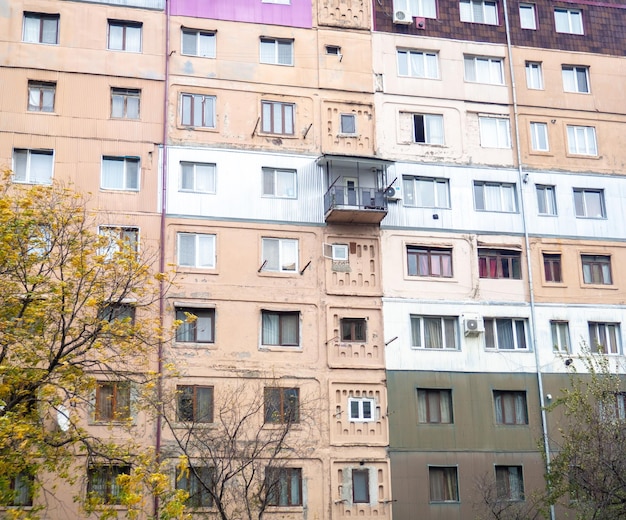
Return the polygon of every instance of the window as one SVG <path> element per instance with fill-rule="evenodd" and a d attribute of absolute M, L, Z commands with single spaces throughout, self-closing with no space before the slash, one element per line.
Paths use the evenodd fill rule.
<path fill-rule="evenodd" d="M 340 320 L 341 332 L 341 341 L 350 342 L 357 341 L 362 342 L 366 341 L 366 320 L 363 318 L 343 318 Z"/>
<path fill-rule="evenodd" d="M 295 273 L 298 269 L 298 240 L 290 239 L 262 238 L 262 261 L 263 259 L 262 270 L 269 271 Z"/>
<path fill-rule="evenodd" d="M 185 505 L 191 508 L 213 507 L 213 498 L 209 490 L 213 485 L 215 477 L 215 469 L 211 467 L 200 467 L 192 466 L 181 473 L 183 474 L 176 478 L 176 489 L 185 490 L 189 495 Z"/>
<path fill-rule="evenodd" d="M 215 339 L 215 309 L 211 308 L 189 308 L 177 307 L 175 311 L 176 313 L 176 320 L 183 322 L 176 330 L 176 341 L 182 343 L 214 343 Z M 196 318 L 189 321 L 188 316 L 190 314 Z"/>
<path fill-rule="evenodd" d="M 572 126 L 568 125 L 567 128 L 568 146 L 568 150 L 570 154 L 586 155 L 591 156 L 597 156 L 597 149 L 595 127 L 581 126 Z"/>
<path fill-rule="evenodd" d="M 287 103 L 262 101 L 262 132 L 285 135 L 294 135 L 294 105 Z"/>
<path fill-rule="evenodd" d="M 139 229 L 134 227 L 99 226 L 99 235 L 103 237 L 106 244 L 100 249 L 100 253 L 104 256 L 106 260 L 111 260 L 115 257 L 117 253 L 124 252 L 131 252 L 135 253 L 138 251 L 139 237 Z"/>
<path fill-rule="evenodd" d="M 24 12 L 23 19 L 23 33 L 22 42 L 49 44 L 58 44 L 58 36 L 59 14 L 53 14 L 29 12 Z"/>
<path fill-rule="evenodd" d="M 430 466 L 429 470 L 430 502 L 459 502 L 457 467 L 436 467 Z"/>
<path fill-rule="evenodd" d="M 212 58 L 216 58 L 216 36 L 215 32 L 210 32 L 183 28 L 181 32 L 182 34 L 182 54 L 185 55 Z"/>
<path fill-rule="evenodd" d="M 413 246 L 407 246 L 408 274 L 410 276 L 447 277 L 452 277 L 452 249 L 429 248 Z"/>
<path fill-rule="evenodd" d="M 484 148 L 511 148 L 510 127 L 508 118 L 494 117 L 479 117 L 480 135 L 480 145 Z"/>
<path fill-rule="evenodd" d="M 471 82 L 485 83 L 499 85 L 504 85 L 503 62 L 502 58 L 496 58 L 469 56 L 465 56 L 464 60 L 465 80 Z"/>
<path fill-rule="evenodd" d="M 411 333 L 412 347 L 416 348 L 435 349 L 444 349 L 457 350 L 457 317 L 418 316 L 412 315 L 410 319 L 411 321 Z"/>
<path fill-rule="evenodd" d="M 349 250 L 347 244 L 331 244 L 331 257 L 333 261 L 338 262 L 348 262 L 349 258 Z"/>
<path fill-rule="evenodd" d="M 394 11 L 401 10 L 408 11 L 412 17 L 421 17 L 434 19 L 437 17 L 436 12 L 436 0 L 393 0 L 393 7 Z"/>
<path fill-rule="evenodd" d="M 512 183 L 500 183 L 494 182 L 474 181 L 474 196 L 475 208 L 477 211 L 508 212 L 513 213 L 517 212 L 517 207 L 516 186 Z"/>
<path fill-rule="evenodd" d="M 527 350 L 526 331 L 526 319 L 497 318 L 484 318 L 485 332 L 485 345 L 487 349 L 508 350 Z"/>
<path fill-rule="evenodd" d="M 582 11 L 574 9 L 557 8 L 554 10 L 555 26 L 556 32 L 563 33 L 578 34 L 583 35 Z"/>
<path fill-rule="evenodd" d="M 589 76 L 588 67 L 563 65 L 562 70 L 563 86 L 565 92 L 586 93 L 590 93 L 589 84 Z"/>
<path fill-rule="evenodd" d="M 479 278 L 502 279 L 500 278 L 517 279 L 521 279 L 521 254 L 519 251 L 505 250 L 479 249 L 478 253 L 479 261 Z"/>
<path fill-rule="evenodd" d="M 451 391 L 448 389 L 417 389 L 418 405 L 418 422 L 425 424 L 453 424 L 452 404 Z"/>
<path fill-rule="evenodd" d="M 262 313 L 262 345 L 271 346 L 299 346 L 300 342 L 299 333 L 299 329 L 300 313 L 296 311 L 294 312 L 277 312 L 264 310 Z"/>
<path fill-rule="evenodd" d="M 555 187 L 547 185 L 536 185 L 536 190 L 538 209 L 538 213 L 541 215 L 550 215 L 552 216 L 557 215 L 555 192 Z"/>
<path fill-rule="evenodd" d="M 294 199 L 297 198 L 297 193 L 296 182 L 297 176 L 295 170 L 288 170 L 268 168 L 263 168 L 263 196 Z"/>
<path fill-rule="evenodd" d="M 442 145 L 444 144 L 443 115 L 430 114 L 413 114 L 414 142 L 418 143 Z"/>
<path fill-rule="evenodd" d="M 522 391 L 493 391 L 494 396 L 496 424 L 507 425 L 524 425 L 528 424 L 528 417 L 526 399 L 526 392 Z"/>
<path fill-rule="evenodd" d="M 352 495 L 353 503 L 370 503 L 369 480 L 369 470 L 365 469 L 352 469 Z"/>
<path fill-rule="evenodd" d="M 374 417 L 375 403 L 374 399 L 368 398 L 348 398 L 349 418 L 350 421 L 360 422 L 373 421 Z"/>
<path fill-rule="evenodd" d="M 497 496 L 498 500 L 515 501 L 520 501 L 524 500 L 524 486 L 523 481 L 522 466 L 495 466 L 496 476 L 496 480 Z"/>
<path fill-rule="evenodd" d="M 209 423 L 213 423 L 213 386 L 208 386 L 182 385 L 177 387 L 177 421 L 182 422 Z"/>
<path fill-rule="evenodd" d="M 12 477 L 2 476 L 8 479 L 8 488 L 0 499 L 0 507 L 7 506 L 32 506 L 32 495 L 34 480 L 34 476 L 27 471 L 23 471 Z"/>
<path fill-rule="evenodd" d="M 13 154 L 13 181 L 18 182 L 36 184 L 51 184 L 53 172 L 53 150 L 38 150 L 14 149 Z"/>
<path fill-rule="evenodd" d="M 102 170 L 101 187 L 104 189 L 139 191 L 139 186 L 140 162 L 138 157 L 110 157 L 104 156 L 102 160 Z"/>
<path fill-rule="evenodd" d="M 622 392 L 616 392 L 616 393 L 605 395 L 599 404 L 601 417 L 606 421 L 622 421 L 626 420 L 626 393 Z"/>
<path fill-rule="evenodd" d="M 435 79 L 439 78 L 438 65 L 438 56 L 436 52 L 421 51 L 413 50 L 397 50 L 398 66 L 398 75 L 411 77 Z"/>
<path fill-rule="evenodd" d="M 603 190 L 599 190 L 582 188 L 574 188 L 575 213 L 577 217 L 596 218 L 605 218 L 606 216 L 604 200 L 604 194 Z"/>
<path fill-rule="evenodd" d="M 611 285 L 612 283 L 611 270 L 611 260 L 610 256 L 604 255 L 581 255 L 581 259 L 583 272 L 583 280 L 585 284 L 596 284 Z"/>
<path fill-rule="evenodd" d="M 589 331 L 591 352 L 596 353 L 615 354 L 619 354 L 620 350 L 620 332 L 618 323 L 589 322 L 588 325 Z"/>
<path fill-rule="evenodd" d="M 261 38 L 260 43 L 260 63 L 270 64 L 292 66 L 294 65 L 293 48 L 294 44 L 293 40 L 268 38 Z"/>
<path fill-rule="evenodd" d="M 184 267 L 188 267 L 204 269 L 214 269 L 216 264 L 216 256 L 215 247 L 216 235 L 212 234 L 178 233 L 178 265 Z"/>
<path fill-rule="evenodd" d="M 449 180 L 440 178 L 410 177 L 403 177 L 404 203 L 405 206 L 410 206 L 440 208 L 450 208 L 449 185 Z"/>
<path fill-rule="evenodd" d="M 265 472 L 266 484 L 268 492 L 267 499 L 268 506 L 302 506 L 302 472 L 301 468 L 271 468 L 267 467 Z"/>
<path fill-rule="evenodd" d="M 326 45 L 325 47 L 325 51 L 327 55 L 341 56 L 341 47 L 334 45 Z"/>
<path fill-rule="evenodd" d="M 541 122 L 530 122 L 531 138 L 531 142 L 532 150 L 537 151 L 542 151 L 544 152 L 549 151 L 548 134 L 548 124 Z"/>
<path fill-rule="evenodd" d="M 142 28 L 142 24 L 136 22 L 108 20 L 108 49 L 130 52 L 141 52 Z"/>
<path fill-rule="evenodd" d="M 570 351 L 569 330 L 569 326 L 567 321 L 550 321 L 553 347 L 554 351 L 563 353 L 567 353 Z"/>
<path fill-rule="evenodd" d="M 532 89 L 543 89 L 542 64 L 539 62 L 526 62 L 525 68 L 526 74 L 527 88 Z"/>
<path fill-rule="evenodd" d="M 547 282 L 562 283 L 561 258 L 561 254 L 553 254 L 543 253 L 543 260 L 545 280 Z"/>
<path fill-rule="evenodd" d="M 498 20 L 497 5 L 495 1 L 481 0 L 460 0 L 460 19 L 465 22 L 480 23 L 494 25 L 498 25 Z"/>
<path fill-rule="evenodd" d="M 111 303 L 103 306 L 98 313 L 98 318 L 106 321 L 110 323 L 115 322 L 120 322 L 124 321 L 132 324 L 135 320 L 135 306 L 128 303 Z"/>
<path fill-rule="evenodd" d="M 180 191 L 199 193 L 216 193 L 216 168 L 215 164 L 185 162 L 181 162 Z"/>
<path fill-rule="evenodd" d="M 121 503 L 121 488 L 118 483 L 118 477 L 122 475 L 129 475 L 131 468 L 127 465 L 117 465 L 100 464 L 96 465 L 90 465 L 88 469 L 88 476 L 87 491 L 90 496 L 96 498 L 103 503 L 113 505 Z"/>
<path fill-rule="evenodd" d="M 340 133 L 347 135 L 356 135 L 356 116 L 353 114 L 340 114 Z"/>
<path fill-rule="evenodd" d="M 181 94 L 181 125 L 186 126 L 209 128 L 215 128 L 216 124 L 216 116 L 215 111 L 216 97 L 196 94 Z"/>
<path fill-rule="evenodd" d="M 530 29 L 534 30 L 537 28 L 537 24 L 535 8 L 535 4 L 519 4 L 520 25 L 522 29 Z"/>
<path fill-rule="evenodd" d="M 270 387 L 264 389 L 264 413 L 265 423 L 283 424 L 288 423 L 294 423 L 299 421 L 299 388 L 284 388 Z"/>
<path fill-rule="evenodd" d="M 111 117 L 114 118 L 139 119 L 140 115 L 140 99 L 141 91 L 138 89 L 112 88 L 111 91 Z"/>
<path fill-rule="evenodd" d="M 55 99 L 56 83 L 32 81 L 28 81 L 28 110 L 38 112 L 53 112 Z"/>
<path fill-rule="evenodd" d="M 104 422 L 123 421 L 130 418 L 130 383 L 119 381 L 109 381 L 107 382 L 97 382 L 96 387 L 95 420 Z"/>

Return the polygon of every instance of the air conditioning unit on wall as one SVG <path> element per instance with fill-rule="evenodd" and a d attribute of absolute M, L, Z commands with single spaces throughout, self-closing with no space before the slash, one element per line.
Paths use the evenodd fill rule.
<path fill-rule="evenodd" d="M 414 23 L 411 15 L 408 11 L 404 10 L 394 10 L 393 21 L 394 24 L 404 24 L 408 25 Z"/>
<path fill-rule="evenodd" d="M 474 314 L 464 314 L 462 317 L 463 328 L 465 336 L 474 336 L 484 332 L 484 322 L 482 317 L 478 315 Z"/>
<path fill-rule="evenodd" d="M 401 199 L 401 188 L 398 186 L 390 186 L 390 187 L 386 189 L 384 194 L 387 199 L 390 200 L 397 200 Z"/>

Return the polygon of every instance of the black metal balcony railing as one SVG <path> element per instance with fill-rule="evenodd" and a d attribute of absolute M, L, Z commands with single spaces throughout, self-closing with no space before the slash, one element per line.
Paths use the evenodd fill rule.
<path fill-rule="evenodd" d="M 356 188 L 341 186 L 332 186 L 326 193 L 324 197 L 324 208 L 327 222 L 379 223 L 383 219 L 387 212 L 387 202 L 383 190 L 375 188 L 360 187 Z"/>

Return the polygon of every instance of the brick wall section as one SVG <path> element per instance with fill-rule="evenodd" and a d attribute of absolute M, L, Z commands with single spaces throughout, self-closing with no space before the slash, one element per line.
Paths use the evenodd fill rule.
<path fill-rule="evenodd" d="M 615 2 L 592 2 L 586 3 L 576 2 L 535 0 L 538 21 L 537 30 L 526 30 L 520 28 L 518 1 L 508 1 L 513 46 L 514 45 L 621 56 L 626 55 L 626 46 L 623 41 L 626 30 L 626 5 Z M 505 44 L 506 40 L 502 2 L 498 0 L 499 26 L 460 22 L 459 0 L 437 0 L 437 19 L 425 19 L 425 29 L 419 29 L 414 25 L 395 25 L 392 20 L 393 11 L 392 0 L 385 0 L 381 2 L 374 0 L 374 27 L 377 31 L 420 36 Z M 584 35 L 562 34 L 555 31 L 553 10 L 558 7 L 580 9 L 583 14 Z"/>

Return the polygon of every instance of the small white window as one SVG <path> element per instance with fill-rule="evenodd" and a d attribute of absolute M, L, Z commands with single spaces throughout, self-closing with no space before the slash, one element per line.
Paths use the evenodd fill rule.
<path fill-rule="evenodd" d="M 563 65 L 562 70 L 563 86 L 565 92 L 584 93 L 590 93 L 588 67 L 582 66 L 575 66 Z"/>
<path fill-rule="evenodd" d="M 216 32 L 211 32 L 182 28 L 182 54 L 185 55 L 212 58 L 216 58 Z"/>
<path fill-rule="evenodd" d="M 567 353 L 570 351 L 569 327 L 567 321 L 551 321 L 551 331 L 552 335 L 553 349 L 558 352 Z"/>
<path fill-rule="evenodd" d="M 575 188 L 573 190 L 575 206 L 575 213 L 576 217 L 589 218 L 606 218 L 606 213 L 604 197 L 604 191 L 599 189 Z"/>
<path fill-rule="evenodd" d="M 108 49 L 122 51 L 138 53 L 142 51 L 142 24 L 138 22 L 124 21 L 108 20 Z"/>
<path fill-rule="evenodd" d="M 101 187 L 104 189 L 120 190 L 139 191 L 139 177 L 140 171 L 139 158 L 135 157 L 108 157 L 104 156 L 102 160 L 102 166 Z"/>
<path fill-rule="evenodd" d="M 36 112 L 53 112 L 56 88 L 56 83 L 50 82 L 28 81 L 28 110 Z"/>
<path fill-rule="evenodd" d="M 296 175 L 296 171 L 270 168 L 263 168 L 263 195 L 265 196 L 294 199 L 297 198 Z"/>
<path fill-rule="evenodd" d="M 124 249 L 137 253 L 139 245 L 139 229 L 135 227 L 101 226 L 99 228 L 99 235 L 105 238 L 108 243 L 99 251 L 104 256 L 106 260 L 111 260 L 116 256 L 114 255 Z"/>
<path fill-rule="evenodd" d="M 435 114 L 413 114 L 414 132 L 414 142 L 418 143 L 440 145 L 444 145 L 443 115 Z"/>
<path fill-rule="evenodd" d="M 520 4 L 519 7 L 520 21 L 520 25 L 522 29 L 527 29 L 536 30 L 537 27 L 535 5 L 533 4 Z"/>
<path fill-rule="evenodd" d="M 575 9 L 558 8 L 554 10 L 555 26 L 556 32 L 562 33 L 577 34 L 581 35 L 584 34 L 582 18 L 582 11 Z"/>
<path fill-rule="evenodd" d="M 526 62 L 526 67 L 525 65 L 526 72 L 527 88 L 532 89 L 543 90 L 542 66 L 540 62 Z"/>
<path fill-rule="evenodd" d="M 24 12 L 23 19 L 23 30 L 22 41 L 30 43 L 53 44 L 58 44 L 58 40 L 59 14 L 54 14 L 30 12 Z"/>
<path fill-rule="evenodd" d="M 260 63 L 280 65 L 293 66 L 294 62 L 293 49 L 294 44 L 293 40 L 268 38 L 261 38 L 260 43 Z"/>
<path fill-rule="evenodd" d="M 502 58 L 496 58 L 472 56 L 465 56 L 464 60 L 465 80 L 471 82 L 483 83 L 499 85 L 504 85 L 503 62 Z"/>
<path fill-rule="evenodd" d="M 333 261 L 348 261 L 349 257 L 349 250 L 347 244 L 332 244 L 332 250 L 331 255 Z"/>
<path fill-rule="evenodd" d="M 449 180 L 444 178 L 412 177 L 403 177 L 404 205 L 409 206 L 441 208 L 450 208 L 449 185 Z"/>
<path fill-rule="evenodd" d="M 34 184 L 51 184 L 53 175 L 54 153 L 52 150 L 38 150 L 14 149 L 13 154 L 13 181 Z"/>
<path fill-rule="evenodd" d="M 439 75 L 438 70 L 438 56 L 436 52 L 409 50 L 397 50 L 398 70 L 398 75 L 419 78 L 438 79 Z"/>
<path fill-rule="evenodd" d="M 298 240 L 292 239 L 262 238 L 262 271 L 269 271 L 289 273 L 294 273 L 298 271 Z"/>
<path fill-rule="evenodd" d="M 495 1 L 485 0 L 460 0 L 460 17 L 461 21 L 494 25 L 498 25 L 498 20 L 497 5 Z"/>
<path fill-rule="evenodd" d="M 375 420 L 375 400 L 370 398 L 348 398 L 349 416 L 350 421 L 357 422 L 367 422 Z"/>
<path fill-rule="evenodd" d="M 482 181 L 474 181 L 474 195 L 475 209 L 478 211 L 501 212 L 513 213 L 517 212 L 517 201 L 515 184 L 511 183 L 488 182 Z"/>
<path fill-rule="evenodd" d="M 555 186 L 547 185 L 536 185 L 536 189 L 538 208 L 538 213 L 541 215 L 548 215 L 553 216 L 557 215 L 557 210 L 555 192 Z"/>
<path fill-rule="evenodd" d="M 568 150 L 570 154 L 597 156 L 597 149 L 595 128 L 587 126 L 573 126 L 567 125 L 568 146 Z"/>
<path fill-rule="evenodd" d="M 216 97 L 196 94 L 181 94 L 181 124 L 185 126 L 211 128 L 215 128 L 216 124 L 215 108 L 216 106 Z"/>
<path fill-rule="evenodd" d="M 393 0 L 393 7 L 394 11 L 402 10 L 409 13 L 411 17 L 419 17 L 436 19 L 437 15 L 436 10 L 436 0 Z"/>
<path fill-rule="evenodd" d="M 537 151 L 549 151 L 548 134 L 548 124 L 541 122 L 530 122 L 531 138 L 531 142 L 532 150 Z"/>
<path fill-rule="evenodd" d="M 340 133 L 346 135 L 356 135 L 356 116 L 353 114 L 340 114 Z"/>
<path fill-rule="evenodd" d="M 216 189 L 215 186 L 216 182 L 215 175 L 215 164 L 185 162 L 181 162 L 180 191 L 185 191 L 199 193 L 215 193 Z"/>
<path fill-rule="evenodd" d="M 178 266 L 207 269 L 211 269 L 215 268 L 215 261 L 216 257 L 215 250 L 216 235 L 210 234 L 178 233 Z"/>
<path fill-rule="evenodd" d="M 479 117 L 480 135 L 480 145 L 484 148 L 511 148 L 510 129 L 509 119 L 500 117 Z"/>

